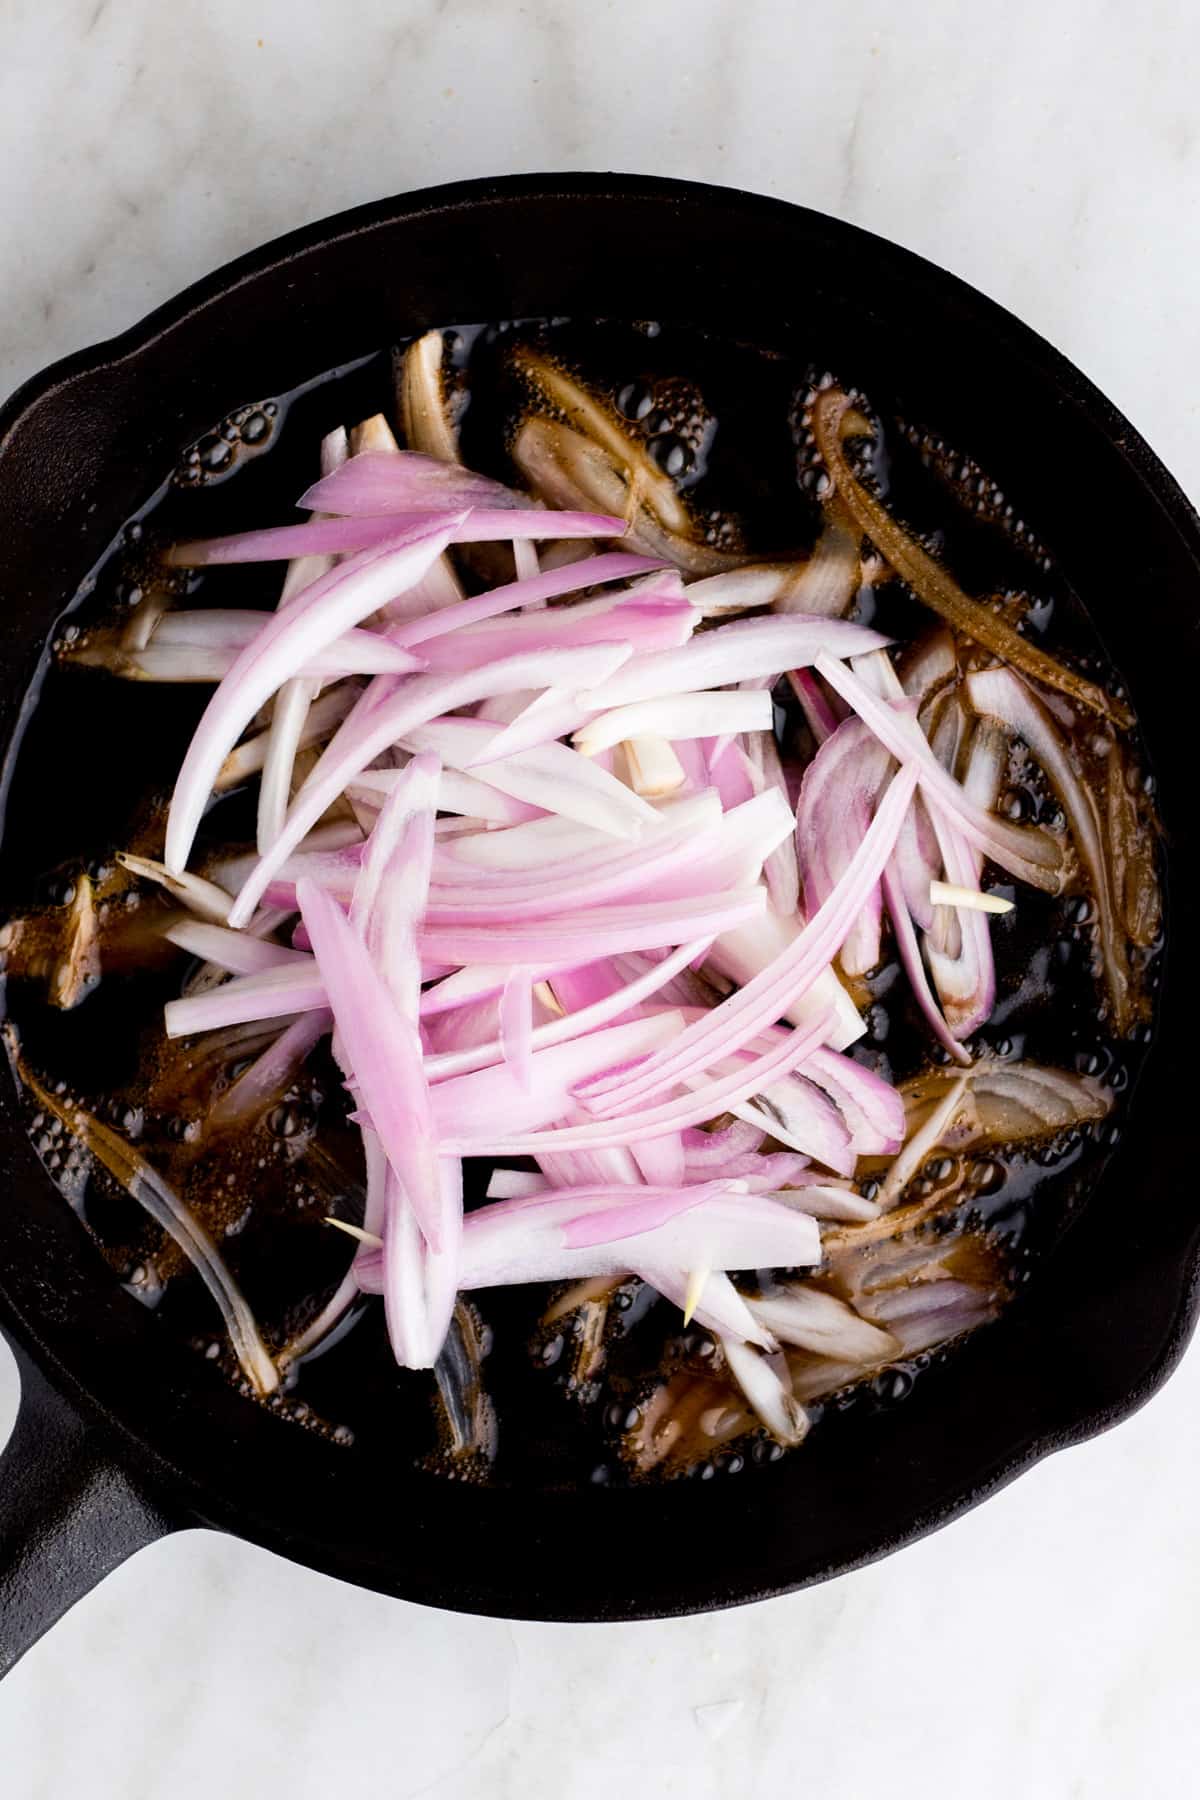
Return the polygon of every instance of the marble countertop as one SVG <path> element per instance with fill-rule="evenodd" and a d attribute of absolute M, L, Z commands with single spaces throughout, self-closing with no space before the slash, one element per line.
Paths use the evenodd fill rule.
<path fill-rule="evenodd" d="M 850 0 L 833 9 L 787 0 L 596 0 L 358 0 L 352 9 L 312 0 L 59 0 L 5 9 L 0 207 L 7 270 L 0 316 L 0 387 L 8 388 L 53 357 L 120 328 L 203 272 L 280 231 L 366 199 L 451 178 L 522 170 L 617 169 L 706 178 L 802 201 L 873 228 L 948 266 L 1014 310 L 1080 364 L 1139 426 L 1193 496 L 1200 496 L 1198 401 L 1188 378 L 1200 363 L 1199 16 L 1188 0 L 1154 0 L 1142 7 L 929 0 L 919 7 Z M 620 1788 L 700 1800 L 794 1788 L 812 1794 L 1107 1800 L 1192 1790 L 1200 1740 L 1194 1685 L 1200 1582 L 1193 1485 L 1200 1476 L 1200 1359 L 1194 1351 L 1165 1392 L 1121 1430 L 1049 1461 L 966 1519 L 893 1559 L 809 1593 L 707 1619 L 605 1629 L 514 1624 L 427 1612 L 340 1585 L 237 1542 L 194 1532 L 141 1553 L 70 1614 L 0 1686 L 0 1756 L 5 1800 L 317 1799 L 332 1791 L 442 1800 L 600 1800 Z M 16 1373 L 0 1348 L 0 1442 L 16 1407 Z"/>

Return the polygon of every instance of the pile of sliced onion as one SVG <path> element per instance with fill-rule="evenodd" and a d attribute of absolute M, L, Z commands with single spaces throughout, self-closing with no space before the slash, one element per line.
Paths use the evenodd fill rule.
<path fill-rule="evenodd" d="M 877 632 L 843 619 L 825 593 L 826 539 L 811 583 L 743 570 L 685 585 L 676 570 L 620 549 L 621 518 L 547 510 L 454 463 L 377 446 L 355 455 L 331 440 L 305 523 L 175 548 L 171 560 L 190 565 L 293 559 L 277 612 L 167 614 L 127 661 L 144 677 L 218 680 L 177 779 L 162 862 L 136 864 L 194 915 L 172 938 L 230 978 L 204 982 L 166 1007 L 172 1037 L 279 1018 L 288 1041 L 261 1081 L 330 1030 L 368 1163 L 368 1213 L 351 1273 L 321 1317 L 329 1329 L 359 1291 L 382 1294 L 397 1360 L 419 1368 L 436 1362 L 459 1289 L 639 1274 L 716 1335 L 753 1411 L 781 1438 L 803 1433 L 778 1343 L 821 1343 L 843 1323 L 830 1299 L 746 1301 L 730 1273 L 818 1265 L 824 1219 L 859 1225 L 880 1210 L 853 1185 L 859 1159 L 895 1156 L 907 1133 L 902 1096 L 847 1052 L 864 1030 L 851 982 L 877 964 L 886 917 L 933 1035 L 960 1065 L 973 1062 L 966 1039 L 993 1004 L 989 917 L 1005 908 L 979 891 L 984 855 L 1019 879 L 1053 891 L 1062 879 L 1060 844 L 997 818 L 984 786 L 960 781 L 932 744 Z M 226 786 L 265 770 L 256 855 L 201 873 L 188 868 L 201 818 Z M 771 688 L 790 679 L 820 747 L 796 796 L 775 752 Z M 447 561 L 454 545 L 511 543 L 515 578 L 467 599 Z M 532 1157 L 537 1169 L 498 1168 L 486 1204 L 463 1219 L 462 1159 Z M 536 546 L 572 537 L 602 547 L 542 572 Z M 993 700 L 988 676 L 975 678 L 981 709 L 1027 726 Z M 740 596 L 773 612 L 725 621 Z M 858 568 L 853 536 L 838 525 L 842 562 Z"/>

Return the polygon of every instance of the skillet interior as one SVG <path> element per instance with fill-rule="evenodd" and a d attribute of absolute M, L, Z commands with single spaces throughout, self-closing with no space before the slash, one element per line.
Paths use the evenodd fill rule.
<path fill-rule="evenodd" d="M 0 675 L 0 726 L 9 740 L 51 621 L 114 531 L 204 428 L 246 399 L 267 396 L 435 321 L 572 312 L 679 319 L 768 347 L 804 345 L 868 385 L 872 367 L 887 368 L 892 387 L 921 393 L 923 415 L 972 451 L 1028 514 L 1090 609 L 1130 687 L 1160 784 L 1171 898 L 1193 879 L 1188 718 L 1197 669 L 1200 527 L 1172 482 L 1130 428 L 1080 376 L 1023 327 L 951 277 L 865 233 L 777 203 L 685 184 L 577 176 L 467 185 L 367 208 L 278 243 L 206 281 L 123 338 L 51 370 L 9 402 L 0 439 L 0 579 L 9 614 L 9 652 Z M 1185 1092 L 1198 985 L 1183 944 L 1169 937 L 1159 1028 L 1121 1146 L 1080 1221 L 1003 1319 L 922 1379 L 903 1408 L 867 1421 L 829 1455 L 820 1433 L 802 1454 L 745 1479 L 626 1491 L 526 1494 L 455 1487 L 396 1462 L 390 1478 L 241 1400 L 119 1290 L 34 1159 L 7 1083 L 0 1091 L 0 1153 L 10 1196 L 0 1215 L 0 1318 L 86 1417 L 106 1422 L 113 1451 L 176 1523 L 214 1523 L 346 1578 L 433 1603 L 515 1616 L 621 1618 L 727 1605 L 818 1579 L 888 1550 L 956 1514 L 1052 1448 L 1112 1423 L 1152 1392 L 1186 1342 L 1195 1306 L 1198 1228 L 1191 1199 Z"/>

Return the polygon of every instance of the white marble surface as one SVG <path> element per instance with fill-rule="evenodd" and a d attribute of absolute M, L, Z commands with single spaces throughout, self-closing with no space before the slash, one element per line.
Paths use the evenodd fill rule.
<path fill-rule="evenodd" d="M 1088 0 L 928 0 L 914 7 L 873 0 L 594 0 L 357 0 L 349 7 L 304 0 L 7 0 L 0 65 L 0 230 L 7 254 L 0 322 L 0 384 L 7 388 L 52 357 L 119 328 L 215 264 L 288 227 L 380 194 L 464 175 L 556 168 L 624 169 L 702 177 L 801 200 L 873 227 L 948 265 L 1018 312 L 1082 365 L 1143 429 L 1194 496 L 1200 493 L 1195 372 L 1200 354 L 1200 143 L 1196 107 L 1200 18 L 1190 0 L 1147 0 L 1138 8 Z M 365 1792 L 400 1797 L 597 1800 L 621 1788 L 694 1800 L 784 1791 L 829 1795 L 1111 1800 L 1194 1791 L 1200 1727 L 1193 1696 L 1200 1575 L 1193 1497 L 1200 1470 L 1200 1358 L 1193 1354 L 1163 1396 L 1119 1432 L 1051 1461 L 966 1520 L 897 1558 L 815 1592 L 708 1620 L 606 1629 L 512 1625 L 433 1614 L 351 1590 L 236 1543 L 195 1533 L 143 1553 L 68 1617 L 0 1687 L 0 1786 L 7 1800 L 242 1800 Z M 15 1406 L 15 1376 L 0 1361 L 0 1434 Z"/>

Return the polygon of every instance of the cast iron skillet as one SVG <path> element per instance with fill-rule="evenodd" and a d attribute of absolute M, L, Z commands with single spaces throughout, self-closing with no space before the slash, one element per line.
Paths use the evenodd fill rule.
<path fill-rule="evenodd" d="M 1200 958 L 1169 937 L 1161 1018 L 1124 1141 L 1082 1215 L 1018 1305 L 919 1382 L 905 1406 L 865 1421 L 826 1456 L 820 1432 L 802 1453 L 743 1477 L 638 1490 L 517 1494 L 462 1487 L 410 1469 L 399 1451 L 390 1477 L 243 1400 L 121 1291 L 33 1157 L 7 1080 L 0 1082 L 0 1319 L 21 1363 L 22 1412 L 0 1467 L 0 1668 L 11 1664 L 63 1610 L 131 1552 L 167 1532 L 198 1525 L 228 1530 L 326 1572 L 426 1604 L 518 1617 L 614 1620 L 719 1608 L 812 1583 L 886 1553 L 954 1518 L 1048 1453 L 1117 1422 L 1150 1396 L 1181 1355 L 1196 1316 L 1200 1210 L 1194 1202 L 1194 1035 L 1200 1012 Z M 6 614 L 0 729 L 11 746 L 30 679 L 55 616 L 122 521 L 172 467 L 181 449 L 230 410 L 434 323 L 564 313 L 684 320 L 760 344 L 816 355 L 849 373 L 878 363 L 923 399 L 924 418 L 971 451 L 1024 509 L 1089 604 L 1132 693 L 1158 774 L 1171 890 L 1195 884 L 1194 713 L 1200 662 L 1200 521 L 1139 436 L 1074 368 L 1005 312 L 939 269 L 860 230 L 778 202 L 699 185 L 597 175 L 471 182 L 369 206 L 289 236 L 219 271 L 118 339 L 63 361 L 24 387 L 0 414 L 0 587 Z"/>

